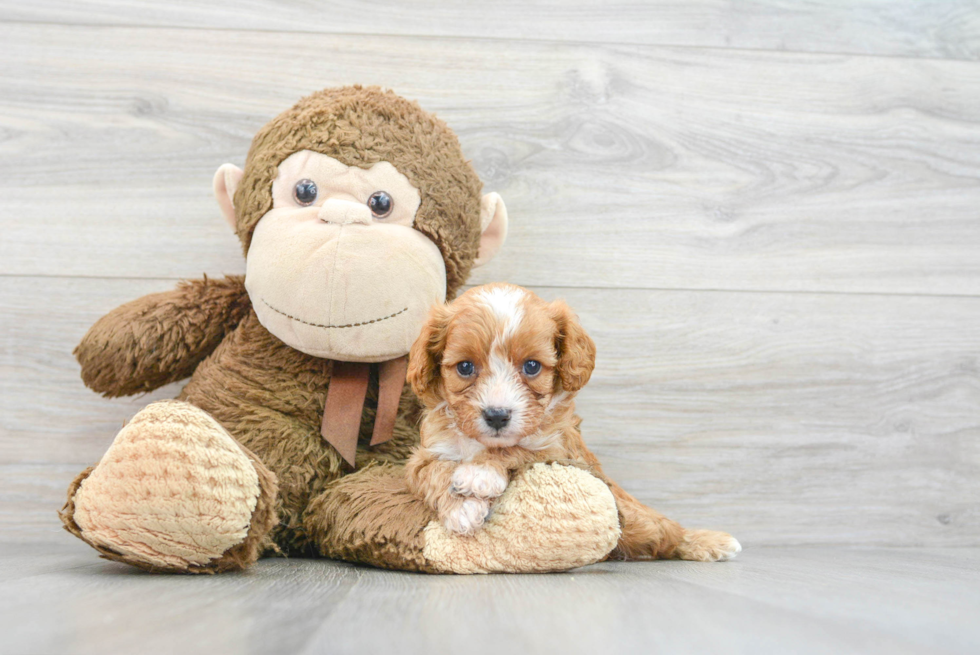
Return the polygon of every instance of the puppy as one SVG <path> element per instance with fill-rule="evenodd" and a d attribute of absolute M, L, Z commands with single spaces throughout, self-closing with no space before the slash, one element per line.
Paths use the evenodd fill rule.
<path fill-rule="evenodd" d="M 578 428 L 581 420 L 574 413 L 574 396 L 589 380 L 595 364 L 595 345 L 564 301 L 548 303 L 526 289 L 507 284 L 492 284 L 470 289 L 449 305 L 434 307 L 428 321 L 410 353 L 408 380 L 426 408 L 421 423 L 421 445 L 407 462 L 407 482 L 413 493 L 431 507 L 448 530 L 468 536 L 478 530 L 488 517 L 493 501 L 505 491 L 512 473 L 534 462 L 571 461 L 584 465 L 609 485 L 619 507 L 622 536 L 611 557 L 621 559 L 681 558 L 708 561 L 731 558 L 741 549 L 737 541 L 723 532 L 689 531 L 645 506 L 603 475 L 598 460 L 585 446 Z"/>

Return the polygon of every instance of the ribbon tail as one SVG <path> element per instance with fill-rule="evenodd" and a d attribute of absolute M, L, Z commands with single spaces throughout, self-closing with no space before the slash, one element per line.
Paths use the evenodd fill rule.
<path fill-rule="evenodd" d="M 328 389 L 321 428 L 321 435 L 351 466 L 355 466 L 355 458 L 362 413 L 368 385 L 369 365 L 364 363 L 335 361 Z"/>
<path fill-rule="evenodd" d="M 376 445 L 389 441 L 393 436 L 393 430 L 399 407 L 399 403 L 406 380 L 408 361 L 407 355 L 399 358 L 383 362 L 379 366 L 379 381 L 378 404 L 370 446 Z"/>

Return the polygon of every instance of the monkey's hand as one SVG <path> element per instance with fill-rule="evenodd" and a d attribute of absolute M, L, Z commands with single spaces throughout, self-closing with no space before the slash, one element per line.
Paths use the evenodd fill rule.
<path fill-rule="evenodd" d="M 81 376 L 86 386 L 108 397 L 124 396 L 151 391 L 171 382 L 188 377 L 196 367 L 247 314 L 251 305 L 241 276 L 230 276 L 219 280 L 208 279 L 183 281 L 172 291 L 148 295 L 119 307 L 97 321 L 82 339 L 73 353 L 81 365 Z"/>

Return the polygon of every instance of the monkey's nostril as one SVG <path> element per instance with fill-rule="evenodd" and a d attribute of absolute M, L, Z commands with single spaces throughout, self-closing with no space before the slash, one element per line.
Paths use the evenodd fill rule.
<path fill-rule="evenodd" d="M 511 410 L 505 408 L 495 407 L 484 408 L 482 414 L 484 421 L 493 429 L 498 431 L 502 429 L 509 423 L 511 416 Z"/>

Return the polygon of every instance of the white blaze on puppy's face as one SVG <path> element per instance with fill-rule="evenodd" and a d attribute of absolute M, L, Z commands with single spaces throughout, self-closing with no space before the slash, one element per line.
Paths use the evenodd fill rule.
<path fill-rule="evenodd" d="M 476 402 L 481 410 L 481 418 L 484 411 L 500 410 L 509 414 L 507 426 L 495 430 L 485 419 L 477 422 L 476 427 L 484 437 L 500 440 L 507 440 L 521 431 L 527 418 L 527 402 L 519 368 L 512 363 L 502 343 L 495 342 L 492 347 L 488 363 L 483 375 L 483 379 L 477 382 Z"/>
<path fill-rule="evenodd" d="M 407 354 L 433 304 L 444 301 L 446 290 L 446 269 L 439 247 L 412 226 L 421 201 L 418 189 L 389 162 L 380 162 L 367 169 L 347 166 L 328 156 L 306 150 L 294 153 L 280 163 L 272 189 L 273 205 L 255 227 L 247 259 L 246 286 L 261 324 L 284 343 L 310 355 L 346 361 L 374 362 L 392 359 Z"/>
<path fill-rule="evenodd" d="M 476 295 L 477 300 L 485 305 L 492 312 L 498 323 L 498 332 L 491 346 L 489 362 L 483 381 L 478 383 L 477 402 L 481 408 L 498 408 L 511 413 L 509 423 L 503 430 L 495 430 L 484 421 L 477 422 L 477 426 L 485 437 L 503 440 L 522 431 L 526 418 L 527 408 L 520 368 L 511 362 L 507 348 L 509 342 L 514 336 L 524 317 L 523 303 L 526 294 L 522 288 L 498 286 L 480 290 Z"/>
<path fill-rule="evenodd" d="M 527 295 L 523 289 L 517 287 L 499 286 L 490 286 L 492 287 L 479 289 L 476 294 L 477 300 L 483 303 L 491 310 L 498 321 L 502 323 L 502 330 L 499 338 L 495 341 L 494 345 L 501 344 L 503 340 L 512 338 L 524 317 L 524 310 L 523 303 Z"/>

